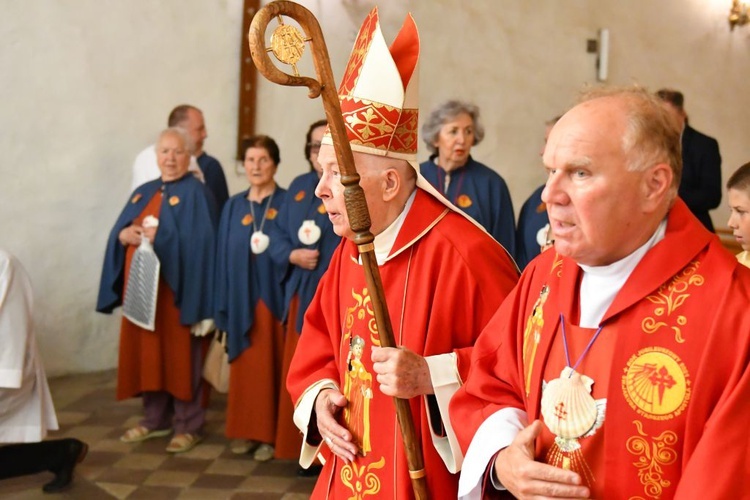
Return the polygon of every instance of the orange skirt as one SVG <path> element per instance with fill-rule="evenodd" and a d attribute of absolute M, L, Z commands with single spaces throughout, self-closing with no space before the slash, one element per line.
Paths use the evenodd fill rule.
<path fill-rule="evenodd" d="M 226 435 L 230 438 L 255 440 L 277 446 L 276 458 L 297 458 L 301 445 L 301 438 L 290 417 L 282 419 L 282 407 L 280 393 L 284 387 L 282 376 L 285 350 L 283 325 L 275 318 L 263 302 L 259 301 L 256 307 L 254 325 L 249 333 L 251 345 L 230 363 L 230 383 L 227 407 Z M 286 450 L 295 439 L 297 443 L 293 455 L 289 456 Z M 282 447 L 283 455 L 279 453 L 278 445 Z M 286 399 L 290 399 L 287 392 Z"/>

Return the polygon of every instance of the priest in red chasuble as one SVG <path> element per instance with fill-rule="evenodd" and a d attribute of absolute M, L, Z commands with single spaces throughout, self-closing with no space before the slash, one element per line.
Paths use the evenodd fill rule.
<path fill-rule="evenodd" d="M 447 416 L 447 403 L 468 373 L 470 351 L 476 338 L 518 280 L 518 269 L 503 247 L 432 188 L 418 173 L 417 150 L 419 40 L 415 23 L 410 15 L 390 48 L 385 44 L 378 22 L 377 10 L 373 10 L 362 25 L 339 91 L 347 131 L 371 217 L 375 250 L 398 348 L 382 348 L 365 277 L 346 212 L 339 169 L 330 135 L 325 135 L 318 159 L 324 169 L 315 193 L 323 202 L 335 232 L 343 238 L 308 310 L 286 383 L 295 402 L 295 422 L 304 435 L 300 464 L 307 467 L 318 455 L 325 464 L 312 498 L 381 498 L 404 499 L 414 498 L 392 395 L 410 400 L 418 441 L 424 456 L 427 484 L 434 498 L 455 498 L 462 455 Z"/>
<path fill-rule="evenodd" d="M 681 173 L 680 134 L 657 100 L 643 89 L 600 89 L 587 95 L 553 127 L 542 158 L 549 175 L 543 194 L 555 239 L 554 248 L 542 253 L 525 269 L 519 283 L 480 336 L 472 354 L 472 373 L 450 403 L 450 414 L 465 455 L 459 490 L 460 498 L 493 498 L 511 494 L 520 498 L 592 498 L 691 499 L 747 497 L 750 486 L 748 456 L 750 409 L 750 270 L 740 265 L 691 213 L 677 194 Z"/>

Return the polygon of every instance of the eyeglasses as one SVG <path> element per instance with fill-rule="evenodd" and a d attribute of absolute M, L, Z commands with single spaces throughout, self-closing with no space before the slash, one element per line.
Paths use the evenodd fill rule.
<path fill-rule="evenodd" d="M 319 151 L 321 146 L 321 142 L 310 142 L 312 143 L 308 143 L 307 145 L 311 152 L 317 152 Z"/>

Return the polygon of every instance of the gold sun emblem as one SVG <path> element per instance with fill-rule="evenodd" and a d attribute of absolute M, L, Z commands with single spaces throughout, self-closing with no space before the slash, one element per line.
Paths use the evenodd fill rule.
<path fill-rule="evenodd" d="M 629 405 L 640 415 L 655 420 L 667 420 L 679 415 L 687 406 L 691 393 L 691 384 L 686 366 L 674 352 L 661 347 L 653 347 L 640 350 L 637 354 L 632 356 L 628 362 L 622 380 L 622 387 L 625 398 Z"/>
<path fill-rule="evenodd" d="M 305 37 L 296 27 L 284 24 L 282 19 L 279 15 L 279 25 L 272 34 L 270 40 L 270 48 L 265 49 L 268 52 L 272 52 L 277 59 L 284 64 L 291 65 L 295 76 L 299 76 L 296 64 L 301 58 L 304 52 L 306 42 L 311 39 Z"/>

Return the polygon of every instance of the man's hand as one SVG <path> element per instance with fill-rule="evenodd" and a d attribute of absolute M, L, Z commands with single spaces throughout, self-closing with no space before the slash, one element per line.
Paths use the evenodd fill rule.
<path fill-rule="evenodd" d="M 344 395 L 333 389 L 324 389 L 318 395 L 315 402 L 315 407 L 318 431 L 333 453 L 348 463 L 353 461 L 358 451 L 356 446 L 352 441 L 352 435 L 348 430 L 337 422 L 336 416 L 348 403 Z"/>
<path fill-rule="evenodd" d="M 387 348 L 373 347 L 371 357 L 373 368 L 376 373 L 381 392 L 386 395 L 406 399 L 421 395 L 434 393 L 427 362 L 423 357 L 405 348 Z"/>
<path fill-rule="evenodd" d="M 143 232 L 143 228 L 138 225 L 130 225 L 121 231 L 118 236 L 120 242 L 123 246 L 134 245 L 136 246 L 141 244 L 141 236 Z"/>
<path fill-rule="evenodd" d="M 577 473 L 565 470 L 546 464 L 534 461 L 534 444 L 536 439 L 541 433 L 543 423 L 537 420 L 520 432 L 509 446 L 498 453 L 494 467 L 494 472 L 502 485 L 518 499 L 536 498 L 589 498 L 590 493 L 587 487 L 581 485 L 581 478 Z"/>
<path fill-rule="evenodd" d="M 316 268 L 318 263 L 320 250 L 299 248 L 301 249 L 296 249 L 291 252 L 289 258 L 289 262 L 303 269 L 312 270 Z"/>

